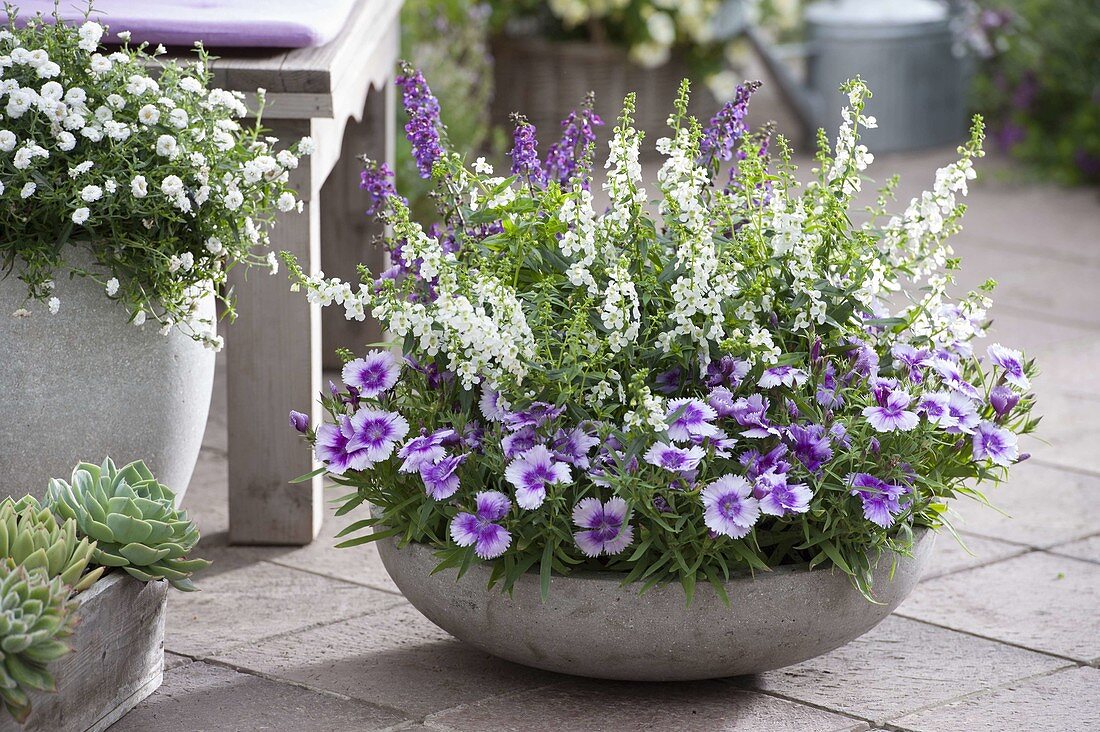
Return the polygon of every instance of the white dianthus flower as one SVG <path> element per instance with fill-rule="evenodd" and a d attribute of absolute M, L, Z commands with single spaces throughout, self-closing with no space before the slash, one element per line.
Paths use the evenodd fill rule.
<path fill-rule="evenodd" d="M 192 77 L 183 77 L 179 82 L 179 87 L 183 90 L 190 93 L 198 93 L 202 91 L 203 87 L 202 83 L 198 80 Z"/>
<path fill-rule="evenodd" d="M 283 192 L 278 199 L 277 204 L 278 209 L 283 212 L 289 212 L 294 209 L 296 202 L 294 195 L 289 192 Z"/>
<path fill-rule="evenodd" d="M 226 193 L 223 199 L 225 206 L 230 210 L 236 210 L 243 204 L 243 196 L 239 190 L 233 189 Z"/>
<path fill-rule="evenodd" d="M 80 207 L 73 212 L 72 216 L 72 220 L 75 224 L 80 225 L 86 222 L 90 215 L 90 211 L 88 207 Z"/>
<path fill-rule="evenodd" d="M 32 182 L 28 182 L 21 188 L 20 193 L 21 198 L 26 199 L 33 195 L 37 188 L 36 183 Z"/>
<path fill-rule="evenodd" d="M 189 118 L 187 112 L 179 108 L 175 108 L 169 114 L 169 123 L 178 129 L 184 129 L 188 126 Z"/>
<path fill-rule="evenodd" d="M 78 43 L 79 48 L 89 53 L 94 52 L 98 46 L 104 32 L 103 26 L 96 22 L 92 21 L 87 21 L 80 26 L 78 33 L 80 40 Z"/>
<path fill-rule="evenodd" d="M 131 182 L 130 186 L 132 195 L 136 198 L 144 198 L 148 192 L 148 185 L 145 177 L 141 175 L 137 175 Z"/>
<path fill-rule="evenodd" d="M 162 135 L 158 137 L 156 144 L 156 153 L 161 156 L 170 158 L 174 158 L 179 154 L 178 144 L 175 138 L 169 135 Z"/>
<path fill-rule="evenodd" d="M 143 105 L 138 112 L 138 118 L 141 123 L 145 125 L 152 125 L 158 123 L 160 116 L 160 112 L 158 108 L 151 104 Z"/>
<path fill-rule="evenodd" d="M 113 65 L 112 61 L 100 54 L 97 53 L 92 55 L 89 61 L 89 68 L 93 75 L 99 75 L 104 74 L 110 71 Z"/>
<path fill-rule="evenodd" d="M 312 155 L 316 149 L 316 144 L 313 138 L 309 136 L 301 138 L 298 145 L 298 152 L 302 155 Z"/>
<path fill-rule="evenodd" d="M 80 195 L 83 201 L 90 203 L 99 200 L 103 194 L 103 189 L 96 185 L 90 184 L 82 188 Z"/>
<path fill-rule="evenodd" d="M 173 175 L 169 175 L 162 180 L 161 189 L 164 194 L 170 197 L 174 197 L 180 195 L 184 190 L 184 185 L 182 180 L 179 176 Z"/>
<path fill-rule="evenodd" d="M 0 130 L 0 151 L 7 152 L 11 152 L 15 147 L 18 141 L 16 135 L 9 130 Z"/>
<path fill-rule="evenodd" d="M 113 297 L 118 292 L 119 288 L 119 282 L 117 278 L 111 277 L 107 282 L 105 288 L 106 293 L 109 297 Z"/>

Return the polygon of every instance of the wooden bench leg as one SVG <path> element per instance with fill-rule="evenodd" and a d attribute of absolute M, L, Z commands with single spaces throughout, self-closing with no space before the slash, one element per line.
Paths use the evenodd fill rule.
<path fill-rule="evenodd" d="M 288 415 L 291 408 L 309 414 L 314 425 L 321 419 L 317 397 L 322 386 L 320 308 L 309 304 L 302 293 L 292 293 L 283 267 L 275 277 L 258 268 L 248 271 L 238 267 L 229 274 L 237 298 L 239 318 L 226 328 L 228 419 L 230 542 L 236 544 L 308 544 L 317 536 L 323 516 L 321 476 L 293 485 L 287 482 L 316 468 L 313 456 L 298 434 L 289 427 Z M 306 272 L 317 271 L 320 257 L 320 205 L 309 158 L 305 157 L 292 179 L 305 205 L 303 213 L 280 214 L 271 241 L 272 250 L 293 252 Z M 280 140 L 291 141 L 312 133 L 310 120 L 266 121 Z"/>

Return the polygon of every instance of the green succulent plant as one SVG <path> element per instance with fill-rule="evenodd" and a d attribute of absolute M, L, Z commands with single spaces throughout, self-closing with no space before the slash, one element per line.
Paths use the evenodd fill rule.
<path fill-rule="evenodd" d="M 96 582 L 106 569 L 99 566 L 87 571 L 97 543 L 87 538 L 78 539 L 76 520 L 67 519 L 59 523 L 49 508 L 42 507 L 34 497 L 28 495 L 18 500 L 8 497 L 0 502 L 0 557 L 9 568 L 23 566 L 28 571 L 42 571 L 48 579 L 57 577 L 74 592 L 81 592 Z"/>
<path fill-rule="evenodd" d="M 0 700 L 7 711 L 21 724 L 31 713 L 30 690 L 56 691 L 56 682 L 46 668 L 47 664 L 67 654 L 72 649 L 62 640 L 71 635 L 75 621 L 75 602 L 71 598 L 70 588 L 59 577 L 47 578 L 42 571 L 29 571 L 23 566 L 12 567 L 0 562 Z"/>
<path fill-rule="evenodd" d="M 75 519 L 78 533 L 96 540 L 91 561 L 103 566 L 120 568 L 141 581 L 165 579 L 179 590 L 190 591 L 197 589 L 191 580 L 191 574 L 210 565 L 208 560 L 186 558 L 199 539 L 199 531 L 185 513 L 176 508 L 174 493 L 156 480 L 144 463 L 139 460 L 118 469 L 109 457 L 100 466 L 82 462 L 74 469 L 70 483 L 57 479 L 50 480 L 45 504 L 62 519 Z"/>

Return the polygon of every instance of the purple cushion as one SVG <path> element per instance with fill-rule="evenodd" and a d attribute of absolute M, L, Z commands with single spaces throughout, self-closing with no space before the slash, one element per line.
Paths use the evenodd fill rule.
<path fill-rule="evenodd" d="M 129 30 L 135 43 L 142 42 L 189 47 L 198 40 L 208 47 L 269 47 L 290 48 L 320 46 L 334 39 L 342 28 L 357 0 L 96 0 L 91 18 L 110 27 L 109 39 L 114 40 L 117 32 Z M 54 0 L 21 0 L 17 4 L 22 17 L 39 12 L 49 16 L 55 8 Z M 72 7 L 81 4 L 62 1 L 61 16 L 67 20 L 82 21 L 84 13 Z"/>

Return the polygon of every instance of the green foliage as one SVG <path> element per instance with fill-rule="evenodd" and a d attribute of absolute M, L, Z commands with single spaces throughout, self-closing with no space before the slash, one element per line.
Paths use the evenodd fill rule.
<path fill-rule="evenodd" d="M 0 701 L 9 714 L 20 724 L 30 715 L 31 706 L 28 691 L 56 691 L 54 679 L 46 665 L 71 651 L 63 640 L 73 632 L 75 602 L 70 599 L 70 590 L 59 576 L 48 579 L 42 571 L 28 571 L 24 566 L 12 567 L 0 561 Z"/>
<path fill-rule="evenodd" d="M 186 558 L 199 539 L 199 531 L 183 511 L 176 509 L 174 492 L 157 481 L 142 461 L 134 462 L 118 469 L 108 457 L 101 466 L 81 462 L 74 470 L 70 484 L 57 478 L 50 481 L 45 503 L 61 518 L 75 520 L 79 533 L 96 540 L 92 561 L 106 567 L 118 567 L 141 581 L 165 579 L 178 589 L 189 592 L 197 589 L 191 581 L 191 574 L 210 565 L 208 560 Z"/>
<path fill-rule="evenodd" d="M 20 565 L 30 572 L 42 572 L 48 580 L 57 577 L 75 593 L 85 590 L 97 581 L 104 572 L 104 567 L 97 567 L 87 572 L 97 544 L 87 538 L 77 539 L 76 521 L 68 518 L 59 524 L 49 508 L 44 508 L 30 495 L 17 501 L 8 496 L 0 504 L 0 555 L 11 570 Z"/>
<path fill-rule="evenodd" d="M 1100 182 L 1100 52 L 1100 14 L 1094 0 L 996 0 L 984 4 L 990 9 L 1005 11 L 1012 20 L 982 64 L 975 82 L 975 108 L 990 116 L 992 137 L 1015 156 L 1056 181 L 1072 184 Z"/>

